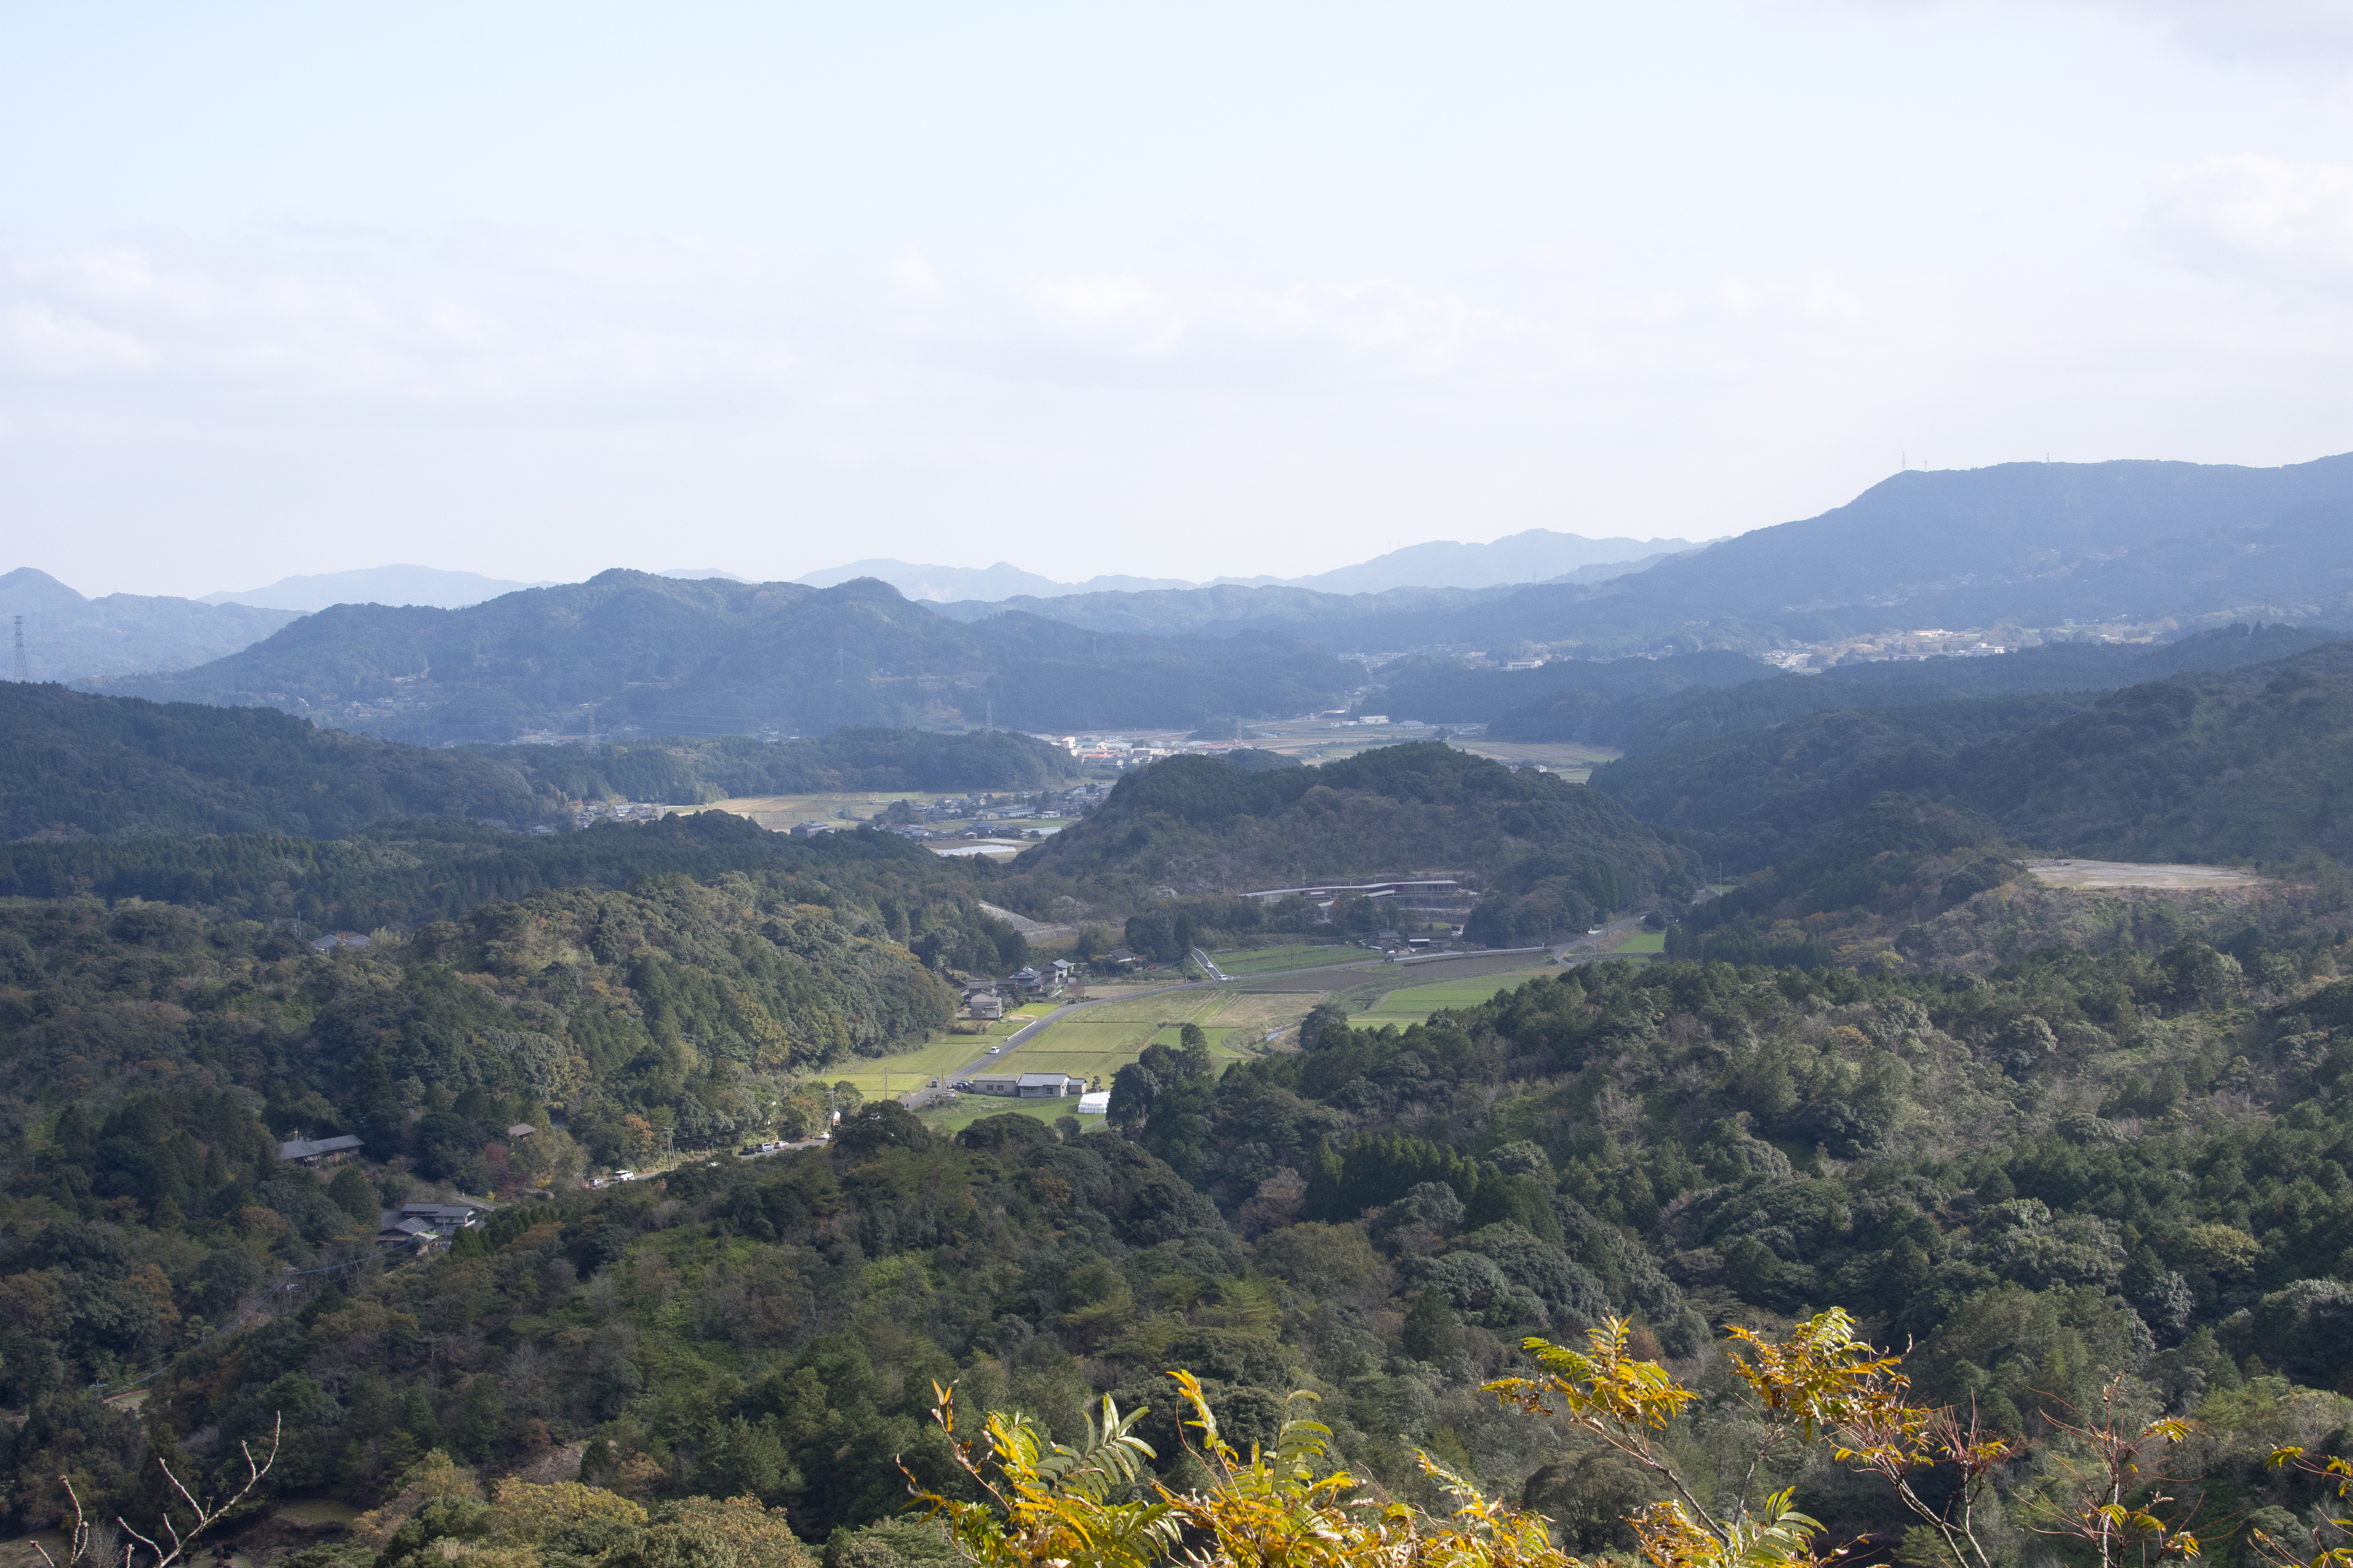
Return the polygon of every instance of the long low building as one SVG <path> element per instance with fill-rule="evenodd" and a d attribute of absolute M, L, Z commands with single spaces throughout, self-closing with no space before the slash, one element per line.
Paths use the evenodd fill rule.
<path fill-rule="evenodd" d="M 1001 1072 L 976 1074 L 955 1080 L 952 1087 L 961 1091 L 1016 1098 L 1063 1098 L 1082 1095 L 1086 1089 L 1085 1079 L 1058 1074 Z"/>
<path fill-rule="evenodd" d="M 1329 900 L 1345 894 L 1373 898 L 1453 900 L 1475 896 L 1475 890 L 1452 879 L 1409 880 L 1388 880 L 1356 883 L 1334 882 L 1247 891 L 1239 896 L 1253 900 L 1275 900 L 1289 897 L 1299 897 L 1313 901 Z"/>

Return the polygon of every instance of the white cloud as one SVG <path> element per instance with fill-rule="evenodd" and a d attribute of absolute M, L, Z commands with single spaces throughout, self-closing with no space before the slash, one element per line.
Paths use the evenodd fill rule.
<path fill-rule="evenodd" d="M 1854 9 L 1884 15 L 1951 16 L 2012 14 L 2033 17 L 2058 15 L 2094 18 L 2155 32 L 2183 49 L 2210 59 L 2332 74 L 2353 62 L 2353 10 L 2341 0 L 1778 0 L 1800 9 Z"/>
<path fill-rule="evenodd" d="M 153 351 L 133 335 L 104 327 L 79 315 L 39 301 L 14 303 L 0 310 L 0 354 L 23 368 L 43 375 L 76 376 L 103 372 L 144 371 L 155 363 Z"/>
<path fill-rule="evenodd" d="M 739 571 L 789 576 L 862 552 L 979 564 L 1001 555 L 1059 575 L 1317 570 L 1426 537 L 1490 537 L 1528 527 L 1703 537 L 1831 506 L 1926 447 L 1947 466 L 2042 452 L 2281 460 L 2344 445 L 2316 394 L 2353 353 L 2353 313 L 2224 292 L 2140 251 L 2079 259 L 2074 272 L 1988 264 L 1989 249 L 1909 267 L 1641 238 L 1496 250 L 1391 270 L 981 269 L 904 251 L 824 257 L 643 238 L 470 232 L 438 237 L 286 232 L 216 246 L 173 238 L 0 258 L 0 461 L 39 514 L 91 522 L 60 540 L 147 529 L 148 547 L 49 566 L 79 586 L 197 592 L 265 573 L 364 564 L 395 534 L 406 553 L 517 576 L 596 571 L 658 536 L 665 566 L 680 536 Z M 2348 257 L 2340 172 L 2233 160 L 2187 171 L 2150 223 L 2210 271 L 2319 278 Z M 200 584 L 172 559 L 202 554 Z"/>
<path fill-rule="evenodd" d="M 2253 154 L 2208 159 L 2172 178 L 2151 206 L 2150 228 L 2170 251 L 2204 272 L 2229 278 L 2253 278 L 2293 289 L 2353 295 L 2353 168 L 2327 164 L 2299 164 Z"/>
<path fill-rule="evenodd" d="M 2121 5 L 2097 6 L 2127 16 L 2152 17 L 2186 46 L 2213 58 L 2309 66 L 2353 62 L 2353 12 L 2340 0 L 2126 0 Z"/>

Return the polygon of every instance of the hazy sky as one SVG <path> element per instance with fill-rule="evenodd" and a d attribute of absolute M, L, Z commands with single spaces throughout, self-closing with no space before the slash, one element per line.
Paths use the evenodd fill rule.
<path fill-rule="evenodd" d="M 195 593 L 397 561 L 560 580 L 619 564 L 787 576 L 867 554 L 977 566 L 1003 558 L 1050 575 L 1307 573 L 1430 538 L 1484 540 L 1527 528 L 1704 538 L 1819 512 L 1898 468 L 2142 456 L 2274 465 L 2353 446 L 2353 5 L 2328 3 L 1903 3 L 1143 5 L 48 5 L 0 2 L 0 563 L 38 565 L 87 592 Z"/>

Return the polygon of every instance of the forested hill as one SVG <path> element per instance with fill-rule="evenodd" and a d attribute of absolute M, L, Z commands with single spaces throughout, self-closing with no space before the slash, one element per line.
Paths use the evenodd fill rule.
<path fill-rule="evenodd" d="M 264 704 L 381 737 L 422 742 L 511 741 L 526 732 L 715 735 L 828 731 L 847 725 L 996 724 L 1035 730 L 1136 725 L 1191 728 L 1215 716 L 1290 714 L 1328 705 L 1355 685 L 1353 668 L 1297 640 L 1265 632 L 1224 638 L 1124 637 L 1094 633 L 1016 612 L 968 627 L 938 616 L 871 578 L 820 590 L 796 584 L 675 580 L 615 569 L 585 583 L 516 593 L 459 610 L 345 605 L 309 616 L 239 654 L 175 675 L 115 683 L 109 691 L 227 704 Z"/>
<path fill-rule="evenodd" d="M 1701 851 L 1743 870 L 1800 855 L 1882 793 L 1898 792 L 1979 812 L 2016 841 L 2047 852 L 2138 860 L 2293 862 L 2316 851 L 2343 859 L 2353 851 L 2342 795 L 2353 773 L 2353 644 L 2337 643 L 2271 663 L 2222 672 L 2185 674 L 2090 698 L 2061 696 L 1978 700 L 1911 708 L 1820 713 L 1783 725 L 1610 763 L 1594 773 L 1593 786 L 1659 826 L 1702 830 Z"/>
<path fill-rule="evenodd" d="M 649 877 L 683 876 L 699 881 L 731 873 L 803 875 L 835 892 L 805 894 L 811 902 L 848 896 L 871 908 L 962 900 L 976 882 L 999 875 L 985 858 L 939 858 L 897 836 L 865 827 L 797 840 L 728 813 L 708 812 L 634 824 L 600 823 L 580 832 L 541 837 L 434 819 L 400 819 L 378 824 L 344 838 L 325 841 L 266 835 L 23 840 L 0 845 L 0 897 L 139 899 L 167 901 L 251 919 L 290 919 L 332 929 L 364 931 L 382 926 L 406 928 L 459 915 L 484 903 L 569 886 L 622 889 Z"/>
<path fill-rule="evenodd" d="M 354 736 L 264 708 L 226 708 L 80 694 L 55 685 L 0 684 L 0 837 L 272 833 L 333 838 L 385 818 L 428 816 L 487 821 L 519 829 L 544 823 L 570 826 L 569 801 L 612 795 L 686 805 L 737 795 L 833 790 L 1034 789 L 1071 775 L 1069 754 L 1025 735 L 846 729 L 820 738 L 771 743 L 740 736 L 713 741 L 663 740 L 566 747 L 427 749 Z"/>
<path fill-rule="evenodd" d="M 1110 1131 L 1005 1114 L 942 1138 L 894 1106 L 855 1107 L 831 1147 L 762 1160 L 694 1162 L 658 1182 L 513 1204 L 441 1258 L 378 1257 L 375 1210 L 431 1169 L 516 1184 L 597 1146 L 722 1134 L 794 1033 L 798 948 L 860 942 L 817 918 L 725 888 L 504 907 L 385 954 L 295 959 L 164 910 L 58 907 L 0 940 L 20 1061 L 109 1062 L 144 1047 L 175 1074 L 115 1098 L 23 1071 L 0 1227 L 4 1298 L 0 1496 L 16 1530 L 53 1518 L 69 1475 L 84 1504 L 153 1524 L 152 1460 L 210 1467 L 285 1424 L 268 1494 L 387 1509 L 308 1563 L 417 1567 L 484 1552 L 579 1563 L 582 1543 L 628 1542 L 619 1564 L 790 1563 L 796 1535 L 855 1568 L 952 1562 L 945 1542 L 905 1522 L 906 1479 L 948 1487 L 957 1475 L 924 1412 L 949 1384 L 963 1422 L 1021 1409 L 1071 1443 L 1102 1394 L 1144 1417 L 1153 1471 L 1176 1489 L 1201 1484 L 1163 1373 L 1198 1372 L 1230 1439 L 1269 1443 L 1289 1387 L 1316 1389 L 1339 1463 L 1394 1500 L 1425 1495 L 1414 1450 L 1548 1515 L 1563 1545 L 1620 1553 L 1660 1479 L 1479 1392 L 1481 1381 L 1524 1372 L 1523 1334 L 1575 1342 L 1609 1314 L 1634 1320 L 1630 1352 L 1728 1384 L 1711 1342 L 1837 1302 L 1873 1342 L 1904 1352 L 1915 1398 L 1978 1412 L 1991 1434 L 2031 1443 L 1992 1472 L 1975 1525 L 2014 1562 L 2065 1472 L 2062 1430 L 2123 1376 L 2135 1413 L 2197 1423 L 2172 1466 L 2207 1562 L 2240 1568 L 2248 1521 L 2284 1533 L 2322 1490 L 2269 1458 L 2287 1435 L 2326 1447 L 2352 1415 L 2352 1290 L 2344 951 L 2327 943 L 2045 957 L 1980 981 L 1664 964 L 1569 971 L 1406 1029 L 1362 1030 L 1321 1009 L 1301 1043 L 1215 1073 L 1205 1048 L 1156 1047 L 1124 1079 Z M 1728 1514 L 1784 1486 L 1839 1539 L 1901 1540 L 1912 1516 L 1818 1449 L 1767 1449 L 1729 1396 L 1694 1406 L 1671 1452 L 1699 1500 Z M 271 1138 L 292 1126 L 360 1128 L 372 1158 L 327 1178 L 278 1163 Z M 615 1093 L 512 1142 L 502 1122 L 545 1110 L 537 1091 L 611 1061 Z M 563 1468 L 596 1489 L 477 1489 L 571 1443 Z M 769 1531 L 765 1556 L 729 1556 L 710 1542 L 726 1510 Z M 732 991 L 781 1033 L 731 1036 L 705 1008 Z M 144 1405 L 100 1399 L 140 1378 Z"/>
<path fill-rule="evenodd" d="M 1517 772 L 1439 743 L 1383 747 L 1315 768 L 1250 772 L 1208 757 L 1174 757 L 1124 779 L 1102 808 L 1017 859 L 1014 872 L 1040 894 L 1075 889 L 1124 890 L 1133 899 L 1164 885 L 1181 894 L 1234 892 L 1325 879 L 1457 874 L 1481 889 L 1494 891 L 1485 940 L 1542 940 L 1547 919 L 1555 930 L 1582 929 L 1595 912 L 1634 907 L 1657 895 L 1687 897 L 1695 865 L 1604 795 L 1535 769 Z"/>
<path fill-rule="evenodd" d="M 332 731 L 267 708 L 225 708 L 86 695 L 57 685 L 0 684 L 0 838 L 270 832 L 332 838 L 394 816 L 496 819 L 515 828 L 568 818 L 562 796 L 511 763 L 489 756 L 393 744 Z"/>
<path fill-rule="evenodd" d="M 1250 626 L 1297 635 L 1338 651 L 1535 640 L 1598 658 L 1712 648 L 1766 650 L 1792 637 L 1810 641 L 1896 628 L 2164 620 L 2206 625 L 2271 603 L 2288 618 L 2342 627 L 2353 623 L 2353 454 L 2272 468 L 2144 461 L 2002 465 L 1977 470 L 1903 471 L 1821 515 L 1754 531 L 1601 583 L 1546 582 L 1477 591 L 1451 600 L 1442 590 L 1350 596 L 1242 588 L 1090 595 L 1080 605 L 1043 600 L 1040 613 L 1084 616 L 1091 625 L 1225 631 Z"/>
<path fill-rule="evenodd" d="M 574 798 L 620 797 L 682 805 L 739 796 L 852 791 L 1036 790 L 1076 778 L 1077 763 L 1069 752 L 1028 735 L 1000 730 L 955 733 L 860 726 L 779 743 L 738 735 L 699 740 L 667 736 L 588 745 L 538 745 L 473 749 L 477 754 L 510 763 L 537 781 Z"/>
<path fill-rule="evenodd" d="M 1602 587 L 1723 614 L 1756 616 L 1824 608 L 1855 614 L 1876 605 L 1900 605 L 1901 622 L 1877 609 L 1870 625 L 1972 626 L 2014 618 L 2027 625 L 2204 616 L 2273 602 L 2290 617 L 2341 623 L 2353 609 L 2339 572 L 2353 565 L 2353 454 L 2270 468 L 2152 461 L 2002 465 L 1974 470 L 1903 471 L 1825 514 L 1744 533 Z"/>
<path fill-rule="evenodd" d="M 1587 710 L 1605 711 L 1631 700 L 1666 697 L 1690 689 L 1740 687 L 1777 674 L 1773 667 L 1743 655 L 1721 651 L 1686 653 L 1671 658 L 1632 658 L 1610 660 L 1554 659 L 1534 669 L 1474 668 L 1455 658 L 1413 655 L 1386 663 L 1377 672 L 1378 686 L 1362 703 L 1366 710 L 1435 722 L 1488 722 L 1510 711 L 1562 700 Z M 1583 739 L 1582 734 L 1542 737 L 1548 739 Z"/>
<path fill-rule="evenodd" d="M 1778 724 L 1813 712 L 1834 710 L 1911 706 L 1972 697 L 2105 689 L 2143 683 L 2181 671 L 2225 669 L 2270 661 L 2336 640 L 2333 635 L 2294 626 L 2235 625 L 2156 645 L 2060 645 L 2027 648 L 1998 657 L 1859 663 L 1810 675 L 1781 675 L 1736 683 L 1716 679 L 1614 692 L 1565 677 L 1558 692 L 1497 710 L 1487 732 L 1493 739 L 1538 742 L 1588 741 L 1639 756 L 1697 740 Z M 1410 716 L 1431 717 L 1418 688 L 1389 705 Z M 1647 663 L 1662 669 L 1729 655 L 1703 655 Z"/>

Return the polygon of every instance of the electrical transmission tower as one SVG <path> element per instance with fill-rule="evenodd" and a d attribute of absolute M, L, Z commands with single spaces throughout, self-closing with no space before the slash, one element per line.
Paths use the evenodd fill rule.
<path fill-rule="evenodd" d="M 26 645 L 22 614 L 14 616 L 13 678 L 16 682 L 26 683 L 30 680 L 28 658 Z"/>

